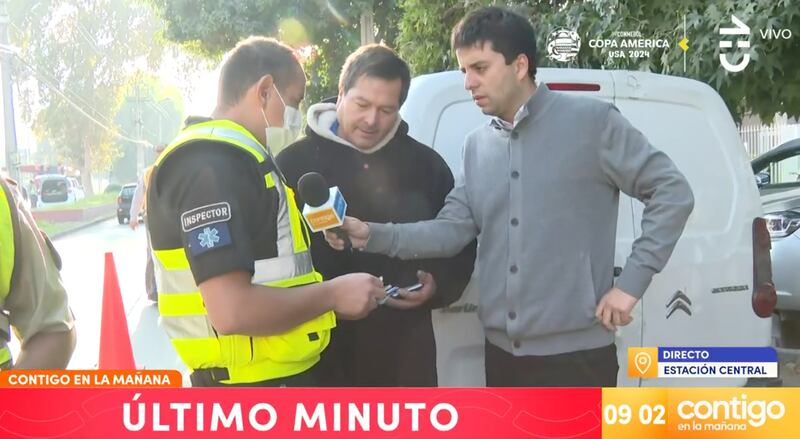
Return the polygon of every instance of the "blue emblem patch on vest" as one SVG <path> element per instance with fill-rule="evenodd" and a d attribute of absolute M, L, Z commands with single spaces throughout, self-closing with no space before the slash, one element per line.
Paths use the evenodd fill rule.
<path fill-rule="evenodd" d="M 224 247 L 232 244 L 232 242 L 228 226 L 226 222 L 216 223 L 210 226 L 202 227 L 188 232 L 186 232 L 189 250 L 192 255 L 198 255 L 211 250 Z"/>

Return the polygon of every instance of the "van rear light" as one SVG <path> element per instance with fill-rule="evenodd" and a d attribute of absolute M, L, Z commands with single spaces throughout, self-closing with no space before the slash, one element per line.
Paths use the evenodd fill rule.
<path fill-rule="evenodd" d="M 777 301 L 776 289 L 774 285 L 770 283 L 766 283 L 758 286 L 754 292 L 752 301 L 752 305 L 755 313 L 760 317 L 766 318 L 771 316 L 775 308 Z"/>
<path fill-rule="evenodd" d="M 770 252 L 771 248 L 771 239 L 765 218 L 756 218 L 753 222 L 753 286 L 752 306 L 756 315 L 763 318 L 770 317 L 774 310 L 777 300 L 777 296 L 775 287 L 772 281 L 771 260 Z"/>
<path fill-rule="evenodd" d="M 601 88 L 599 84 L 581 83 L 547 83 L 547 87 L 551 90 L 562 91 L 600 91 Z"/>

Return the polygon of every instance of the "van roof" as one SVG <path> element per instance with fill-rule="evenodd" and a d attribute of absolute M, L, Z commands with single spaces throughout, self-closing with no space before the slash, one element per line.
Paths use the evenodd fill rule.
<path fill-rule="evenodd" d="M 570 68 L 538 68 L 536 82 L 548 84 L 554 83 L 563 84 L 595 84 L 600 86 L 600 91 L 585 91 L 583 92 L 615 98 L 644 99 L 676 103 L 696 102 L 699 96 L 716 100 L 721 99 L 710 86 L 702 82 L 687 78 L 640 71 L 580 69 Z M 423 94 L 431 96 L 431 100 L 436 100 L 435 96 L 441 92 L 442 84 L 463 83 L 463 73 L 455 70 L 418 76 L 413 79 L 414 87 Z"/>

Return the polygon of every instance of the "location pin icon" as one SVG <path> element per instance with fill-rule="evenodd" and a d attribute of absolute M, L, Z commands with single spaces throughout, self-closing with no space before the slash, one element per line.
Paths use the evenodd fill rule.
<path fill-rule="evenodd" d="M 640 352 L 635 355 L 634 360 L 635 366 L 639 373 L 643 375 L 647 372 L 651 364 L 651 358 L 649 354 L 645 352 Z"/>

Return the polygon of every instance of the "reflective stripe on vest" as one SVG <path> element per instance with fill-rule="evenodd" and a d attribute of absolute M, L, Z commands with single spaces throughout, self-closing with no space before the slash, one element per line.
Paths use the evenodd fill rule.
<path fill-rule="evenodd" d="M 244 383 L 261 381 L 289 376 L 305 371 L 314 365 L 330 340 L 330 329 L 336 325 L 334 312 L 329 311 L 280 335 L 264 337 L 252 337 L 240 335 L 219 335 L 212 326 L 183 248 L 154 250 L 154 265 L 158 289 L 161 323 L 169 335 L 179 355 L 190 369 L 227 368 L 229 378 L 222 383 Z M 264 175 L 264 190 L 276 190 L 279 197 L 279 208 L 277 214 L 277 257 L 255 261 L 252 283 L 276 287 L 290 287 L 322 282 L 322 276 L 314 270 L 306 239 L 308 232 L 297 208 L 291 189 L 285 185 L 276 171 L 272 169 Z M 216 120 L 189 126 L 173 141 L 157 159 L 154 172 L 158 173 L 158 166 L 178 148 L 189 147 L 197 140 L 217 141 L 245 151 L 260 165 L 272 160 L 257 140 L 244 128 L 230 121 Z"/>
<path fill-rule="evenodd" d="M 5 182 L 2 181 L 0 191 L 0 310 L 4 307 L 6 297 L 10 294 L 11 282 L 13 276 L 15 260 L 15 239 L 14 222 L 12 215 L 16 214 L 15 210 L 11 205 L 14 201 Z M 11 354 L 4 340 L 0 339 L 0 367 L 11 360 Z M 3 331 L 9 331 L 8 327 L 3 328 Z"/>
<path fill-rule="evenodd" d="M 0 370 L 4 370 L 9 369 L 13 366 L 11 353 L 4 341 L 3 345 L 0 349 Z"/>

